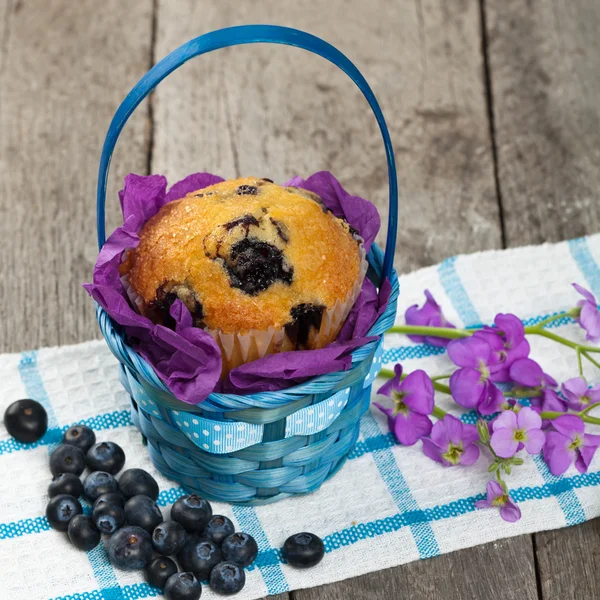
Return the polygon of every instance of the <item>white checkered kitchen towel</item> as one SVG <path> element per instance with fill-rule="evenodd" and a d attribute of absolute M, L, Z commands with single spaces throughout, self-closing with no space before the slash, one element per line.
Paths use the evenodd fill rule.
<path fill-rule="evenodd" d="M 495 510 L 476 510 L 473 503 L 481 497 L 489 478 L 483 458 L 474 467 L 445 469 L 423 456 L 419 445 L 404 448 L 394 444 L 382 415 L 375 409 L 361 420 L 361 438 L 342 470 L 316 493 L 257 508 L 239 507 L 215 503 L 214 512 L 228 515 L 238 527 L 257 538 L 261 553 L 247 575 L 247 585 L 238 598 L 248 600 L 293 589 L 319 585 L 510 536 L 572 525 L 600 515 L 600 452 L 585 475 L 572 468 L 560 479 L 551 475 L 541 460 L 528 460 L 507 479 L 524 516 L 516 525 L 503 522 Z M 157 596 L 158 592 L 143 582 L 141 573 L 116 571 L 108 562 L 102 545 L 86 554 L 72 548 L 64 535 L 49 529 L 44 515 L 49 478 L 48 455 L 68 425 L 79 422 L 94 427 L 100 440 L 114 440 L 127 451 L 127 467 L 142 467 L 154 473 L 139 434 L 130 421 L 127 396 L 118 382 L 117 363 L 102 341 L 0 357 L 0 396 L 3 406 L 18 398 L 31 397 L 46 405 L 51 427 L 41 442 L 33 446 L 19 445 L 0 427 L 0 597 L 13 600 L 131 600 Z M 578 298 L 570 283 L 577 280 L 600 298 L 600 235 L 563 243 L 461 256 L 402 277 L 398 322 L 409 305 L 423 302 L 422 289 L 429 288 L 453 323 L 467 325 L 492 322 L 496 312 L 515 312 L 528 323 L 573 306 Z M 390 334 L 385 341 L 384 363 L 389 367 L 400 359 L 409 371 L 419 367 L 438 374 L 449 371 L 449 360 L 439 349 L 410 343 L 406 338 Z M 292 569 L 280 561 L 279 549 L 288 535 L 305 529 L 323 537 L 327 551 L 324 561 L 309 572 Z M 532 338 L 532 355 L 559 381 L 576 374 L 576 356 L 548 340 Z M 154 472 L 161 487 L 159 502 L 165 513 L 182 491 Z M 564 334 L 583 341 L 583 333 L 574 322 L 557 325 Z M 587 371 L 590 381 L 600 382 L 600 372 Z M 214 598 L 207 587 L 202 597 Z"/>

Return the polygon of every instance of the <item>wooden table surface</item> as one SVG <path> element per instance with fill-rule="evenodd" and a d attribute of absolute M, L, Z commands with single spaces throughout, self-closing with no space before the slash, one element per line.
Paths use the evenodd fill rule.
<path fill-rule="evenodd" d="M 124 95 L 152 63 L 188 39 L 221 26 L 253 22 L 279 23 L 306 29 L 330 41 L 355 61 L 372 85 L 390 125 L 398 164 L 400 208 L 396 264 L 400 273 L 437 262 L 457 253 L 561 240 L 600 230 L 600 2 L 596 0 L 161 0 L 0 0 L 0 351 L 18 351 L 38 346 L 74 343 L 99 336 L 92 305 L 79 284 L 89 279 L 96 254 L 94 204 L 98 159 L 107 124 Z M 331 169 L 349 190 L 377 202 L 385 218 L 386 181 L 384 151 L 374 119 L 357 89 L 329 63 L 296 49 L 260 46 L 222 50 L 189 63 L 160 86 L 152 100 L 143 104 L 126 128 L 112 164 L 108 229 L 118 224 L 117 190 L 125 173 L 165 173 L 171 180 L 205 169 L 229 177 L 252 174 L 282 181 L 293 175 Z M 334 584 L 288 594 L 292 600 L 343 599 L 561 599 L 600 598 L 600 519 L 568 529 L 512 538 Z"/>

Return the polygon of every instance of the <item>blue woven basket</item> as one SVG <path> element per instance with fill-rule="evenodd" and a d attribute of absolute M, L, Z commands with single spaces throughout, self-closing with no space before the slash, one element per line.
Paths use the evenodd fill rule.
<path fill-rule="evenodd" d="M 348 371 L 329 373 L 282 391 L 240 395 L 214 393 L 198 406 L 185 404 L 174 397 L 149 364 L 127 345 L 123 332 L 100 306 L 96 307 L 100 328 L 111 350 L 121 364 L 121 382 L 132 398 L 133 421 L 147 439 L 151 459 L 159 471 L 188 490 L 210 499 L 243 504 L 261 504 L 313 491 L 340 469 L 358 437 L 360 418 L 369 407 L 371 385 L 381 366 L 383 333 L 394 323 L 399 282 L 392 266 L 396 239 L 397 185 L 392 145 L 383 115 L 370 87 L 355 66 L 333 46 L 314 36 L 294 29 L 265 25 L 251 25 L 227 28 L 203 35 L 183 45 L 155 65 L 130 92 L 115 114 L 108 131 L 100 162 L 97 198 L 97 224 L 99 247 L 105 243 L 105 200 L 109 164 L 118 136 L 132 112 L 162 79 L 192 57 L 223 47 L 258 42 L 268 42 L 300 47 L 326 58 L 347 73 L 363 92 L 378 121 L 385 145 L 389 175 L 390 205 L 386 253 L 374 244 L 367 257 L 370 267 L 367 275 L 378 286 L 386 276 L 393 287 L 387 308 L 368 333 L 380 338 L 352 352 L 352 366 Z"/>

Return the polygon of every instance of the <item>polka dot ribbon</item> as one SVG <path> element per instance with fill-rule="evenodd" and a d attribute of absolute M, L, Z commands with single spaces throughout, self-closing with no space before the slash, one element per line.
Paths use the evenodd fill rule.
<path fill-rule="evenodd" d="M 146 391 L 134 377 L 130 376 L 127 379 L 129 391 L 140 408 L 147 414 L 155 418 L 163 419 L 169 415 L 173 421 L 191 441 L 206 452 L 217 454 L 234 452 L 261 442 L 263 435 L 263 425 L 229 421 L 216 421 L 183 411 L 161 409 L 150 397 Z M 315 434 L 329 427 L 339 416 L 348 402 L 350 392 L 348 388 L 338 392 L 316 404 L 308 406 L 288 416 L 286 420 L 285 437 Z M 365 380 L 365 387 L 372 384 L 382 366 L 383 347 L 381 343 L 376 351 L 371 369 Z"/>

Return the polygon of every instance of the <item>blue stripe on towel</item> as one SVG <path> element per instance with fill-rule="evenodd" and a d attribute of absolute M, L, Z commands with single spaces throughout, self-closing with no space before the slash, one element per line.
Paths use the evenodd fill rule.
<path fill-rule="evenodd" d="M 456 269 L 453 261 L 451 270 L 447 269 L 442 272 L 443 262 L 438 269 L 440 279 L 448 297 L 459 314 L 466 326 L 480 324 L 480 318 L 474 306 L 470 300 Z M 585 512 L 575 492 L 571 489 L 567 489 L 560 495 L 559 502 L 567 524 L 578 523 L 585 519 Z M 541 457 L 535 456 L 534 461 L 542 477 L 549 483 L 554 483 L 556 478 L 552 476 Z"/>
<path fill-rule="evenodd" d="M 267 537 L 254 508 L 247 506 L 240 506 L 232 505 L 233 513 L 239 525 L 240 530 L 248 533 L 254 537 L 259 547 L 259 555 L 254 564 L 259 570 L 265 583 L 268 595 L 283 593 L 289 590 L 289 585 L 282 570 L 277 551 L 272 548 Z"/>
<path fill-rule="evenodd" d="M 374 462 L 393 499 L 401 514 L 409 512 L 415 516 L 415 522 L 409 524 L 421 559 L 439 555 L 440 551 L 433 529 L 427 520 L 420 517 L 421 511 L 408 486 L 396 461 L 392 451 L 388 446 L 374 447 L 372 454 Z M 382 438 L 381 430 L 371 413 L 368 410 L 361 420 L 360 430 L 365 439 L 363 443 L 369 443 L 369 440 Z"/>
<path fill-rule="evenodd" d="M 363 539 L 370 538 L 417 523 L 429 523 L 460 516 L 476 510 L 473 503 L 478 500 L 484 498 L 484 493 L 467 497 L 444 504 L 425 509 L 409 510 L 400 512 L 380 520 L 385 525 L 380 525 L 380 521 L 363 523 L 332 533 L 329 537 L 335 536 L 342 537 L 350 536 L 354 539 L 353 543 Z M 521 503 L 532 500 L 540 500 L 559 496 L 564 493 L 579 489 L 595 487 L 600 487 L 600 470 L 581 474 L 576 474 L 570 477 L 565 476 L 548 478 L 548 482 L 535 486 L 526 486 L 510 489 L 511 496 L 516 503 Z M 20 521 L 8 523 L 0 523 L 0 540 L 13 538 L 49 530 L 46 518 L 27 519 Z M 260 552 L 260 564 L 271 564 L 280 557 L 278 551 L 268 547 Z M 398 521 L 400 526 L 388 530 L 387 524 L 391 520 Z M 234 511 L 244 509 L 248 507 L 234 507 Z M 351 533 L 357 531 L 364 531 L 364 534 Z M 173 488 L 178 494 L 179 488 Z M 341 545 L 350 545 L 346 543 Z"/>
<path fill-rule="evenodd" d="M 438 276 L 447 295 L 451 300 L 454 307 L 464 324 L 468 326 L 476 326 L 480 324 L 480 319 L 477 311 L 471 301 L 457 273 L 455 264 L 458 257 L 452 257 L 443 261 L 438 267 Z"/>
<path fill-rule="evenodd" d="M 598 302 L 600 295 L 600 268 L 591 253 L 587 238 L 581 238 L 570 240 L 568 244 L 570 252 L 582 274 L 584 275 L 587 285 L 583 287 L 590 287 Z"/>
<path fill-rule="evenodd" d="M 49 453 L 61 442 L 62 432 L 38 368 L 38 353 L 34 351 L 22 353 L 19 365 L 19 372 L 27 394 L 30 398 L 34 399 L 44 406 L 48 415 L 48 429 L 55 433 L 50 435 L 46 434 Z M 107 557 L 103 546 L 100 545 L 93 550 L 87 553 L 95 576 L 100 586 L 103 600 L 125 600 L 113 570 Z M 31 526 L 35 529 L 43 530 L 49 526 L 44 516 L 32 520 Z"/>

